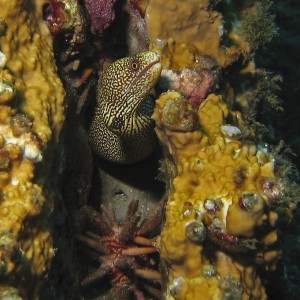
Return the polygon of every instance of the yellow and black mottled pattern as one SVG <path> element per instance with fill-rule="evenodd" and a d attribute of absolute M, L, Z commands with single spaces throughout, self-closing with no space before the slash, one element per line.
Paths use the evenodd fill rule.
<path fill-rule="evenodd" d="M 155 145 L 155 134 L 153 130 L 154 124 L 148 109 L 149 105 L 145 99 L 158 79 L 162 68 L 159 55 L 154 52 L 143 52 L 131 57 L 127 57 L 116 61 L 107 68 L 99 82 L 98 91 L 97 105 L 90 129 L 89 133 L 91 144 L 95 152 L 101 157 L 105 159 L 116 163 L 125 164 L 133 163 L 141 160 L 149 155 L 152 151 Z"/>

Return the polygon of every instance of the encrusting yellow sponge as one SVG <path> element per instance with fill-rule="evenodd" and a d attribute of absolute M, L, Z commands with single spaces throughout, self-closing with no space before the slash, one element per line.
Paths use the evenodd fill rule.
<path fill-rule="evenodd" d="M 166 299 L 228 299 L 266 299 L 265 290 L 257 272 L 258 265 L 262 265 L 266 268 L 274 268 L 281 252 L 274 244 L 277 240 L 276 224 L 277 214 L 275 210 L 277 200 L 284 192 L 281 180 L 274 175 L 274 159 L 267 150 L 247 140 L 249 132 L 243 125 L 240 115 L 233 111 L 221 95 L 211 94 L 200 105 L 197 113 L 193 110 L 188 100 L 174 90 L 161 95 L 157 101 L 153 117 L 156 122 L 156 132 L 165 151 L 165 166 L 167 174 L 174 174 L 170 184 L 166 215 L 166 224 L 157 242 L 163 260 L 167 270 Z M 169 172 L 173 161 L 173 171 Z"/>

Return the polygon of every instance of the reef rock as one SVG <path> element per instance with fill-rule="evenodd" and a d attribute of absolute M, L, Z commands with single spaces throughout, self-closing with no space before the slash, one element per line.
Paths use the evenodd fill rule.
<path fill-rule="evenodd" d="M 49 179 L 53 157 L 50 151 L 57 141 L 64 117 L 64 91 L 61 83 L 57 75 L 51 46 L 47 42 L 40 30 L 40 23 L 35 18 L 34 5 L 28 5 L 28 1 L 19 0 L 5 1 L 0 0 L 0 19 L 7 29 L 0 34 L 0 48 L 6 59 L 6 63 L 0 67 L 0 97 L 1 101 L 0 112 L 0 189 L 1 196 L 0 205 L 0 276 L 6 284 L 0 287 L 0 298 L 13 297 L 17 299 L 36 299 L 51 263 L 54 252 L 48 217 L 52 209 L 52 202 L 57 192 Z M 36 167 L 37 162 L 43 171 L 37 174 Z"/>

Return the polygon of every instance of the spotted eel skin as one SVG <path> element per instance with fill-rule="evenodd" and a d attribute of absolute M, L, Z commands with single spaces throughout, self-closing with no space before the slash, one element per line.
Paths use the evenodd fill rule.
<path fill-rule="evenodd" d="M 97 103 L 94 115 L 89 132 L 89 136 L 92 147 L 96 154 L 104 159 L 115 163 L 124 164 L 130 164 L 141 160 L 147 157 L 153 150 L 155 146 L 155 134 L 153 128 L 154 126 L 149 107 L 145 99 L 159 78 L 162 67 L 158 53 L 150 52 L 143 52 L 133 56 L 120 59 L 111 64 L 105 71 L 98 85 L 98 92 Z"/>

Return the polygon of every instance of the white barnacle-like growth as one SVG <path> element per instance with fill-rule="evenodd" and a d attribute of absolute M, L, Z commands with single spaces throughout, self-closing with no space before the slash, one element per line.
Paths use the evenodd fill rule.
<path fill-rule="evenodd" d="M 221 128 L 221 132 L 226 139 L 227 140 L 228 138 L 228 141 L 233 140 L 237 140 L 241 138 L 242 134 L 241 130 L 237 127 L 230 125 L 222 125 Z"/>
<path fill-rule="evenodd" d="M 42 155 L 40 147 L 34 135 L 31 131 L 27 132 L 25 132 L 19 136 L 15 136 L 13 133 L 12 126 L 9 124 L 1 124 L 0 127 L 0 134 L 3 136 L 4 140 L 4 145 L 12 144 L 20 147 L 22 151 L 22 156 L 24 159 L 28 159 L 36 163 L 36 162 L 40 162 L 42 159 Z"/>

